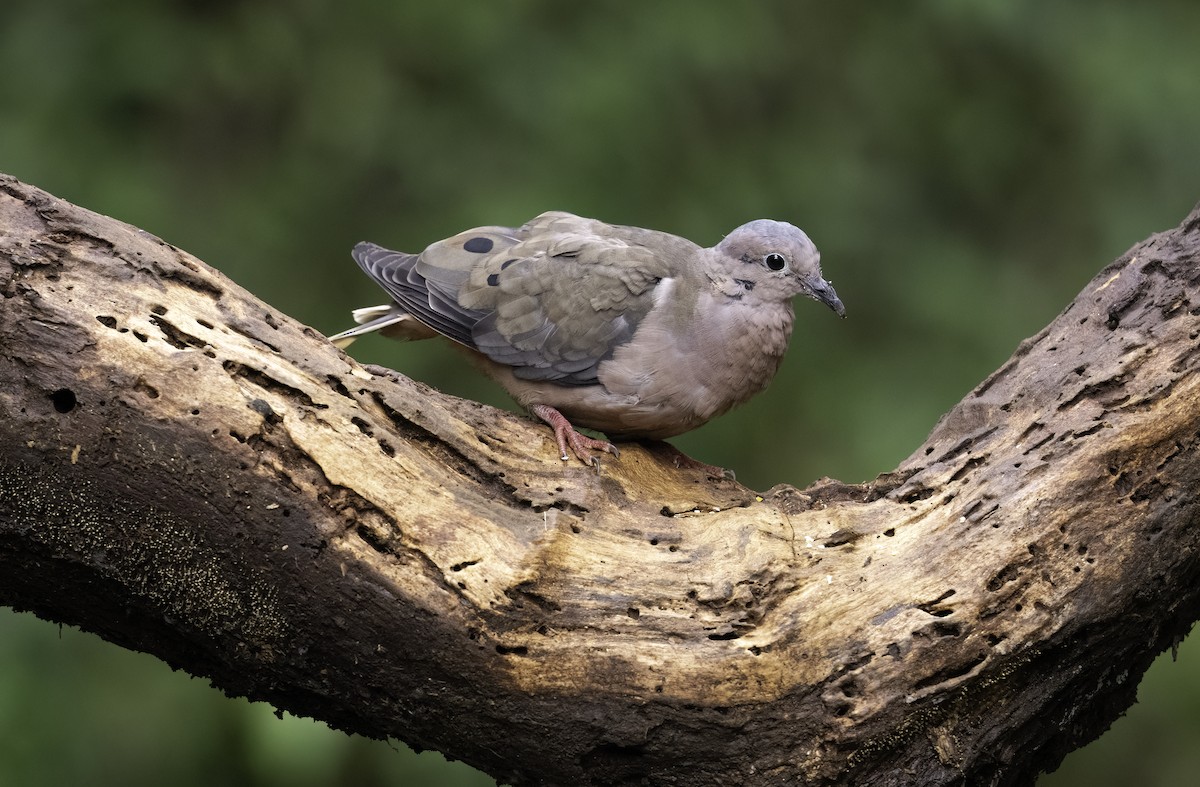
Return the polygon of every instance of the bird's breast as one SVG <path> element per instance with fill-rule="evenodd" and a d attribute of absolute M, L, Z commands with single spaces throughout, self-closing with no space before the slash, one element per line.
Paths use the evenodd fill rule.
<path fill-rule="evenodd" d="M 721 296 L 704 293 L 690 310 L 674 312 L 664 311 L 660 320 L 653 311 L 630 339 L 599 367 L 598 381 L 611 396 L 624 399 L 630 436 L 665 437 L 688 431 L 742 403 L 763 390 L 779 369 L 791 333 L 793 317 L 790 303 L 749 305 Z"/>

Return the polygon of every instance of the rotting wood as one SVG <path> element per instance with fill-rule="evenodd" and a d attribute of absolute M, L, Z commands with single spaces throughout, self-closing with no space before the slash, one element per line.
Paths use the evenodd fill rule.
<path fill-rule="evenodd" d="M 825 480 L 804 491 L 782 486 L 761 493 L 674 467 L 664 446 L 631 446 L 600 472 L 558 462 L 545 429 L 519 417 L 441 394 L 405 377 L 362 368 L 312 330 L 269 308 L 194 258 L 153 236 L 3 177 L 0 194 L 0 603 L 75 625 L 214 681 L 221 688 L 356 732 L 436 749 L 513 784 L 1019 784 L 1098 734 L 1132 701 L 1138 679 L 1154 656 L 1183 636 L 1197 616 L 1196 446 L 1199 432 L 1200 211 L 1107 266 L 1059 316 L 942 419 L 924 444 L 895 471 L 863 486 Z"/>

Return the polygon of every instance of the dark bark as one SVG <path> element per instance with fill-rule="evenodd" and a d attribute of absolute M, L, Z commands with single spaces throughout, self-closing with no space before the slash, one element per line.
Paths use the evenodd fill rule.
<path fill-rule="evenodd" d="M 674 466 L 665 447 L 632 445 L 600 474 L 558 461 L 545 429 L 525 419 L 443 395 L 403 377 L 368 373 L 310 329 L 280 315 L 195 259 L 147 234 L 3 177 L 0 196 L 0 602 L 93 631 L 241 694 L 354 732 L 436 749 L 516 784 L 1019 784 L 1100 733 L 1132 700 L 1140 675 L 1198 616 L 1200 534 L 1192 491 L 1198 482 L 1200 214 L 1138 246 L 1100 273 L 1057 319 L 942 419 L 929 437 L 897 470 L 863 486 L 824 481 L 805 491 L 780 486 L 762 494 Z"/>

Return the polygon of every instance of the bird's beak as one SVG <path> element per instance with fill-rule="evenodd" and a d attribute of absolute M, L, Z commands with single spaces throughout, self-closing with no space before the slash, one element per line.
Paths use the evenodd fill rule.
<path fill-rule="evenodd" d="M 809 295 L 815 300 L 826 305 L 840 317 L 845 318 L 846 314 L 844 305 L 840 300 L 831 284 L 823 279 L 818 278 L 809 288 Z"/>

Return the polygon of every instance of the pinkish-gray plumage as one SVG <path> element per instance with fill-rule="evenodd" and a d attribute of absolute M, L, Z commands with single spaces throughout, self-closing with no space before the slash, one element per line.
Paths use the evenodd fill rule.
<path fill-rule="evenodd" d="M 582 461 L 595 461 L 588 449 L 617 451 L 610 444 L 580 435 L 570 424 L 599 430 L 614 438 L 666 438 L 695 428 L 761 392 L 779 369 L 793 326 L 792 299 L 799 294 L 814 298 L 844 317 L 844 306 L 821 275 L 818 251 L 802 230 L 784 222 L 757 220 L 738 227 L 713 248 L 703 248 L 676 235 L 610 224 L 561 212 L 547 212 L 517 228 L 480 227 L 436 243 L 415 256 L 361 242 L 352 253 L 361 268 L 393 298 L 391 305 L 355 310 L 358 326 L 330 338 L 343 347 L 365 332 L 377 331 L 398 339 L 422 339 L 441 334 L 468 349 L 481 367 L 524 406 L 554 427 L 564 461 L 568 444 Z"/>

